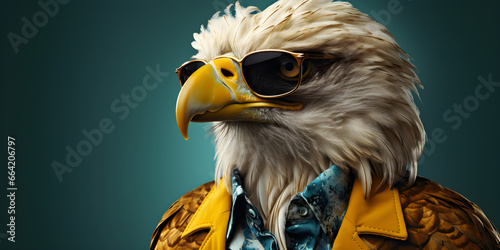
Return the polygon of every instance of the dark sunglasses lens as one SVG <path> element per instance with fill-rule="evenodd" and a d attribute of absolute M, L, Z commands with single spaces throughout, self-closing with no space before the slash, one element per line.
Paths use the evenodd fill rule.
<path fill-rule="evenodd" d="M 200 68 L 205 65 L 205 62 L 199 61 L 193 61 L 183 66 L 180 70 L 179 79 L 181 83 L 181 85 L 185 85 L 184 84 L 193 73 Z"/>
<path fill-rule="evenodd" d="M 242 61 L 243 73 L 248 85 L 253 91 L 263 96 L 272 96 L 285 94 L 295 89 L 299 82 L 300 74 L 301 69 L 295 57 L 288 53 L 282 52 L 261 52 L 249 55 Z"/>

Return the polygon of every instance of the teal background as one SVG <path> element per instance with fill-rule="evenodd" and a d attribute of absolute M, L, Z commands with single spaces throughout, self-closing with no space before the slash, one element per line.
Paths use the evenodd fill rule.
<path fill-rule="evenodd" d="M 180 1 L 79 1 L 73 0 L 61 7 L 27 44 L 21 44 L 16 55 L 7 37 L 9 31 L 21 35 L 22 17 L 32 18 L 41 8 L 36 1 L 0 1 L 1 115 L 1 149 L 5 157 L 0 172 L 0 249 L 147 249 L 153 231 L 164 211 L 181 195 L 205 182 L 212 180 L 214 173 L 214 150 L 211 136 L 207 136 L 206 124 L 190 124 L 190 140 L 185 141 L 178 130 L 175 119 L 175 104 L 179 88 L 174 69 L 195 53 L 190 44 L 193 35 L 215 12 L 234 0 L 199 1 L 190 0 Z M 474 93 L 480 75 L 500 83 L 500 5 L 498 1 L 422 1 L 400 0 L 401 12 L 392 16 L 387 28 L 395 35 L 400 46 L 411 55 L 425 88 L 416 101 L 428 134 L 440 127 L 448 138 L 428 154 L 419 169 L 419 173 L 459 192 L 482 207 L 486 215 L 500 227 L 500 144 L 500 87 L 494 92 L 455 130 L 443 118 L 444 112 Z M 63 181 L 59 182 L 51 166 L 54 161 L 65 163 L 66 146 L 74 147 L 85 138 L 81 131 L 97 128 L 102 118 L 109 118 L 115 127 L 72 172 L 63 175 Z M 142 83 L 146 66 L 155 67 L 171 73 L 155 89 L 148 91 L 145 99 L 122 120 L 109 108 L 113 101 Z M 16 137 L 16 244 L 5 240 L 7 219 L 6 136 Z M 368 1 L 354 0 L 353 5 L 366 13 L 379 13 L 387 8 L 388 1 Z M 262 9 L 274 1 L 257 1 L 243 0 L 243 6 L 255 5 Z"/>

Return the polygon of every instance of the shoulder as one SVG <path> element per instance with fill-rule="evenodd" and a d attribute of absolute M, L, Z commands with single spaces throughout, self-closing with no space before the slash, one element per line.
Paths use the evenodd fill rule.
<path fill-rule="evenodd" d="M 393 248 L 399 246 L 413 247 L 419 249 L 439 249 L 443 247 L 450 249 L 477 249 L 500 249 L 500 237 L 498 231 L 495 227 L 487 218 L 478 206 L 456 192 L 442 186 L 435 182 L 422 177 L 417 177 L 417 180 L 412 185 L 404 184 L 397 187 L 399 189 L 401 202 L 408 233 L 408 239 L 404 242 L 383 241 L 375 236 L 366 238 L 368 244 L 380 248 Z"/>
<path fill-rule="evenodd" d="M 206 183 L 187 193 L 173 203 L 167 211 L 163 215 L 161 220 L 153 233 L 150 248 L 151 250 L 170 249 L 178 248 L 189 249 L 198 249 L 205 237 L 207 233 L 201 233 L 181 239 L 182 234 L 189 223 L 193 215 L 209 192 L 215 185 L 214 181 Z"/>

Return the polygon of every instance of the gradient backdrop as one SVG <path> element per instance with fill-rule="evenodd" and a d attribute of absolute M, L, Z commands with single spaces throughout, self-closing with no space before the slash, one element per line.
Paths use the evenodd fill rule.
<path fill-rule="evenodd" d="M 213 139 L 207 135 L 206 124 L 191 124 L 189 141 L 185 141 L 178 130 L 175 119 L 175 105 L 179 87 L 174 69 L 195 53 L 190 44 L 193 35 L 215 13 L 234 0 L 184 1 L 72 1 L 58 5 L 57 14 L 53 5 L 51 15 L 39 13 L 44 10 L 37 1 L 1 1 L 0 5 L 1 27 L 1 127 L 3 166 L 0 171 L 0 249 L 148 249 L 152 232 L 169 205 L 186 192 L 214 178 Z M 353 5 L 385 24 L 396 37 L 399 45 L 412 56 L 425 89 L 420 91 L 420 100 L 416 99 L 430 142 L 426 147 L 425 160 L 420 164 L 419 173 L 459 192 L 479 205 L 496 225 L 500 227 L 500 87 L 492 87 L 493 93 L 482 87 L 479 101 L 475 91 L 481 83 L 478 77 L 500 83 L 500 5 L 498 1 L 416 1 L 396 0 L 366 1 L 354 0 Z M 16 244 L 6 240 L 8 218 L 7 180 L 7 135 L 16 138 Z M 79 144 L 87 155 L 75 163 L 71 173 L 65 173 L 59 182 L 52 165 L 55 161 L 65 165 L 69 147 L 75 151 Z M 143 78 L 149 74 L 148 68 L 170 73 L 156 78 L 162 81 L 155 88 L 141 92 Z M 34 17 L 39 26 L 36 33 L 25 26 L 24 31 L 29 37 L 17 46 L 17 54 L 9 39 L 9 34 L 22 35 L 26 20 L 32 23 Z M 89 149 L 82 130 L 91 131 L 106 123 L 104 137 Z M 121 97 L 132 93 L 139 99 L 132 108 L 125 105 Z M 273 2 L 243 0 L 243 6 L 255 5 L 263 9 Z M 453 106 L 464 103 L 470 109 L 456 115 Z M 449 122 L 442 117 L 449 114 Z"/>

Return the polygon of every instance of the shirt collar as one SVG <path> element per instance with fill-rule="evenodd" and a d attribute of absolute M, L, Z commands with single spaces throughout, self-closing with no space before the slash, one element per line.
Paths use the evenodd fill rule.
<path fill-rule="evenodd" d="M 307 186 L 304 191 L 296 195 L 296 197 L 302 197 L 306 202 L 313 213 L 320 223 L 322 229 L 331 239 L 335 239 L 337 233 L 345 213 L 351 193 L 353 181 L 351 177 L 337 166 L 334 165 L 322 173 Z"/>
<path fill-rule="evenodd" d="M 297 194 L 292 200 L 303 199 L 319 222 L 322 229 L 328 235 L 330 239 L 334 239 L 342 222 L 348 204 L 353 182 L 353 178 L 334 164 L 331 167 L 322 173 L 310 183 L 306 187 L 302 192 Z M 237 169 L 234 169 L 232 175 L 232 209 L 228 225 L 227 238 L 233 233 L 233 224 L 235 220 L 234 216 L 236 211 L 235 205 L 239 199 L 244 199 L 246 203 L 251 204 L 242 185 L 241 178 Z M 254 209 L 254 213 L 258 214 L 258 210 Z M 261 220 L 258 224 L 263 223 Z M 256 217 L 261 218 L 260 215 Z"/>

